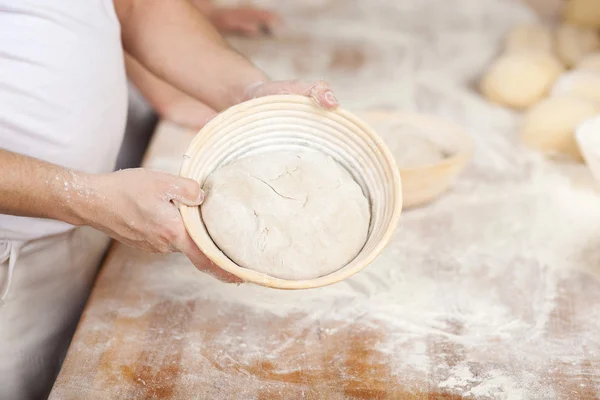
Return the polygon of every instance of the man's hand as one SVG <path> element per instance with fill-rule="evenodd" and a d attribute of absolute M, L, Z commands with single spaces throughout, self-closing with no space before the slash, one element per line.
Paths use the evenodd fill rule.
<path fill-rule="evenodd" d="M 125 51 L 134 58 L 152 74 L 217 111 L 221 111 L 238 102 L 245 87 L 255 82 L 268 80 L 267 76 L 241 55 L 232 49 L 200 11 L 187 0 L 114 0 L 115 8 L 121 24 L 122 41 Z"/>
<path fill-rule="evenodd" d="M 135 60 L 137 74 L 129 72 L 137 86 L 141 79 L 151 83 L 142 92 L 148 98 L 155 98 L 154 106 L 161 105 L 161 109 L 168 110 L 180 120 L 198 122 L 198 118 L 187 113 L 192 112 L 201 114 L 200 122 L 213 111 L 218 112 L 248 99 L 274 94 L 298 94 L 312 97 L 320 105 L 328 109 L 337 107 L 337 101 L 326 83 L 293 81 L 271 82 L 267 76 L 229 46 L 197 8 L 187 0 L 114 0 L 118 16 L 121 22 L 123 43 L 128 58 Z M 183 104 L 173 108 L 172 104 Z M 169 89 L 171 85 L 175 90 Z"/>
<path fill-rule="evenodd" d="M 263 97 L 268 95 L 287 94 L 296 94 L 306 96 L 311 98 L 319 105 L 324 108 L 329 110 L 337 108 L 339 105 L 338 101 L 331 90 L 328 83 L 323 81 L 305 81 L 296 80 L 292 81 L 276 81 L 260 82 L 250 85 L 246 88 L 240 101 L 246 101 L 254 98 Z"/>
<path fill-rule="evenodd" d="M 187 232 L 176 204 L 180 203 L 190 206 L 200 206 L 205 196 L 198 183 L 190 179 L 142 169 L 132 169 L 101 175 L 94 175 L 79 177 L 79 185 L 88 187 L 90 195 L 77 210 L 83 224 L 91 226 L 106 233 L 124 244 L 153 253 L 183 252 L 199 270 L 206 272 L 223 281 L 241 283 L 240 279 L 216 266 L 200 251 Z"/>
<path fill-rule="evenodd" d="M 181 251 L 192 261 L 197 268 L 227 282 L 240 282 L 240 279 L 217 267 L 204 256 L 187 233 L 175 203 L 197 206 L 203 201 L 203 194 L 198 184 L 192 180 L 162 173 L 139 169 L 122 171 L 101 175 L 93 175 L 72 171 L 54 164 L 0 149 L 0 164 L 2 168 L 0 175 L 0 213 L 20 216 L 55 219 L 74 225 L 89 225 L 128 245 L 150 252 L 157 253 Z"/>

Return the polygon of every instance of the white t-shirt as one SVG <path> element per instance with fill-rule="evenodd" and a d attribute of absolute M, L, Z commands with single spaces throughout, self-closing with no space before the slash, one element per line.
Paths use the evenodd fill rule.
<path fill-rule="evenodd" d="M 111 172 L 114 166 L 123 135 L 127 110 L 127 88 L 119 25 L 112 0 L 0 0 L 0 148 L 34 157 L 73 169 L 93 173 Z M 67 231 L 72 226 L 58 221 L 0 215 L 0 240 L 27 240 Z M 0 174 L 11 173 L 0 166 Z"/>

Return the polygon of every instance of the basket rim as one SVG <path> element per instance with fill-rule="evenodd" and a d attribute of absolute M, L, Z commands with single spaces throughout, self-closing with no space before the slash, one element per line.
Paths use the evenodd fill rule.
<path fill-rule="evenodd" d="M 202 137 L 223 124 L 227 124 L 227 120 L 242 113 L 252 113 L 253 109 L 260 110 L 261 106 L 270 105 L 276 103 L 281 106 L 281 110 L 293 110 L 295 105 L 305 106 L 309 105 L 313 107 L 315 113 L 336 115 L 349 121 L 356 128 L 355 133 L 365 135 L 377 148 L 378 157 L 389 167 L 391 175 L 395 201 L 393 205 L 392 214 L 381 238 L 375 245 L 372 251 L 364 255 L 361 263 L 355 263 L 355 259 L 339 269 L 326 275 L 311 279 L 293 280 L 273 277 L 261 272 L 239 266 L 225 255 L 221 250 L 214 251 L 207 246 L 206 240 L 211 241 L 210 246 L 218 247 L 210 238 L 206 239 L 195 229 L 195 225 L 204 223 L 195 215 L 200 215 L 199 207 L 189 207 L 180 203 L 179 208 L 185 228 L 196 245 L 211 261 L 224 270 L 240 278 L 247 283 L 253 283 L 273 288 L 284 289 L 305 289 L 321 287 L 341 281 L 355 274 L 373 262 L 390 241 L 397 227 L 402 209 L 402 189 L 400 173 L 393 156 L 383 141 L 368 124 L 350 112 L 339 107 L 333 110 L 326 110 L 318 107 L 313 100 L 304 96 L 283 94 L 285 95 L 272 95 L 253 99 L 231 107 L 217 115 L 198 132 L 188 147 L 184 155 L 179 175 L 183 177 L 194 179 L 191 175 L 192 161 L 191 155 Z"/>
<path fill-rule="evenodd" d="M 383 117 L 389 120 L 396 119 L 400 120 L 404 119 L 416 126 L 423 126 L 444 125 L 446 130 L 450 132 L 456 137 L 461 138 L 461 145 L 459 151 L 455 152 L 439 161 L 426 163 L 418 166 L 403 168 L 398 166 L 400 172 L 411 173 L 422 172 L 443 167 L 453 166 L 460 163 L 465 163 L 473 156 L 475 149 L 475 144 L 474 140 L 461 125 L 451 120 L 445 119 L 441 117 L 416 112 L 384 110 L 368 110 L 358 114 L 366 118 L 372 116 Z"/>

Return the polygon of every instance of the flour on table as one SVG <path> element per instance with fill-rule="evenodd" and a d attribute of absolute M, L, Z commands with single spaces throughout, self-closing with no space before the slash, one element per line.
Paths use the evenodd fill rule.
<path fill-rule="evenodd" d="M 274 277 L 295 280 L 317 278 L 338 270 L 350 262 L 359 252 L 366 241 L 370 219 L 369 203 L 358 185 L 347 172 L 330 157 L 315 151 L 282 152 L 260 154 L 240 159 L 218 169 L 209 175 L 203 186 L 206 197 L 201 209 L 202 218 L 212 240 L 229 258 L 240 266 L 262 272 Z"/>
<path fill-rule="evenodd" d="M 207 333 L 197 330 L 179 331 L 166 326 L 160 335 L 181 335 L 187 362 L 213 364 L 214 370 L 235 371 L 237 380 L 247 374 L 247 395 L 230 398 L 258 399 L 264 387 L 283 389 L 295 384 L 262 380 L 251 367 L 268 362 L 272 370 L 289 377 L 320 370 L 322 361 L 287 351 L 298 343 L 321 348 L 334 341 L 352 344 L 346 332 L 355 333 L 357 342 L 370 337 L 364 356 L 383 361 L 391 376 L 371 376 L 376 389 L 389 387 L 395 381 L 415 397 L 431 391 L 477 399 L 560 399 L 597 398 L 600 393 L 598 333 L 600 329 L 600 191 L 583 165 L 555 164 L 520 145 L 517 132 L 520 120 L 517 114 L 488 103 L 473 88 L 473 83 L 495 56 L 509 27 L 536 20 L 526 7 L 513 0 L 453 0 L 451 7 L 446 0 L 362 0 L 358 1 L 312 0 L 305 2 L 262 0 L 258 4 L 283 11 L 291 37 L 319 39 L 294 46 L 238 40 L 234 43 L 274 78 L 328 77 L 344 107 L 354 111 L 382 108 L 431 113 L 450 119 L 467 128 L 476 143 L 473 160 L 449 193 L 426 207 L 403 212 L 397 232 L 381 255 L 361 273 L 334 285 L 305 291 L 281 291 L 250 285 L 225 285 L 199 272 L 181 255 L 151 256 L 121 247 L 132 254 L 126 271 L 144 290 L 130 294 L 141 299 L 136 309 L 108 302 L 96 312 L 108 315 L 116 310 L 125 318 L 146 315 L 156 304 L 151 301 L 160 292 L 162 301 L 194 306 L 204 300 L 216 310 L 216 322 L 227 319 L 229 309 L 241 310 L 252 317 L 221 332 L 211 332 L 221 351 L 208 354 Z M 180 398 L 193 398 L 214 387 L 227 392 L 232 375 L 205 378 L 184 370 Z M 356 71 L 328 71 L 330 49 L 349 46 L 373 56 Z M 352 381 L 357 370 L 344 364 L 351 356 L 342 345 L 327 358 L 331 374 Z M 244 326 L 261 317 L 274 324 L 292 315 L 279 335 Z M 132 334 L 121 339 L 143 343 L 148 337 Z M 98 347 L 86 343 L 77 351 L 96 352 Z M 197 307 L 191 316 L 200 320 L 206 311 Z M 336 380 L 325 375 L 323 385 L 336 385 Z"/>

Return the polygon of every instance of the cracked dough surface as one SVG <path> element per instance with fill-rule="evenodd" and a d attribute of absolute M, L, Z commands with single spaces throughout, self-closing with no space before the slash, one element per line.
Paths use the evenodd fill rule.
<path fill-rule="evenodd" d="M 370 219 L 369 203 L 359 186 L 345 170 L 331 158 L 319 152 L 303 151 L 299 152 L 277 152 L 255 155 L 235 161 L 213 172 L 207 179 L 203 188 L 207 195 L 201 209 L 202 218 L 210 236 L 217 246 L 233 261 L 241 266 L 284 279 L 310 279 L 328 274 L 344 266 L 356 256 L 366 241 Z"/>

